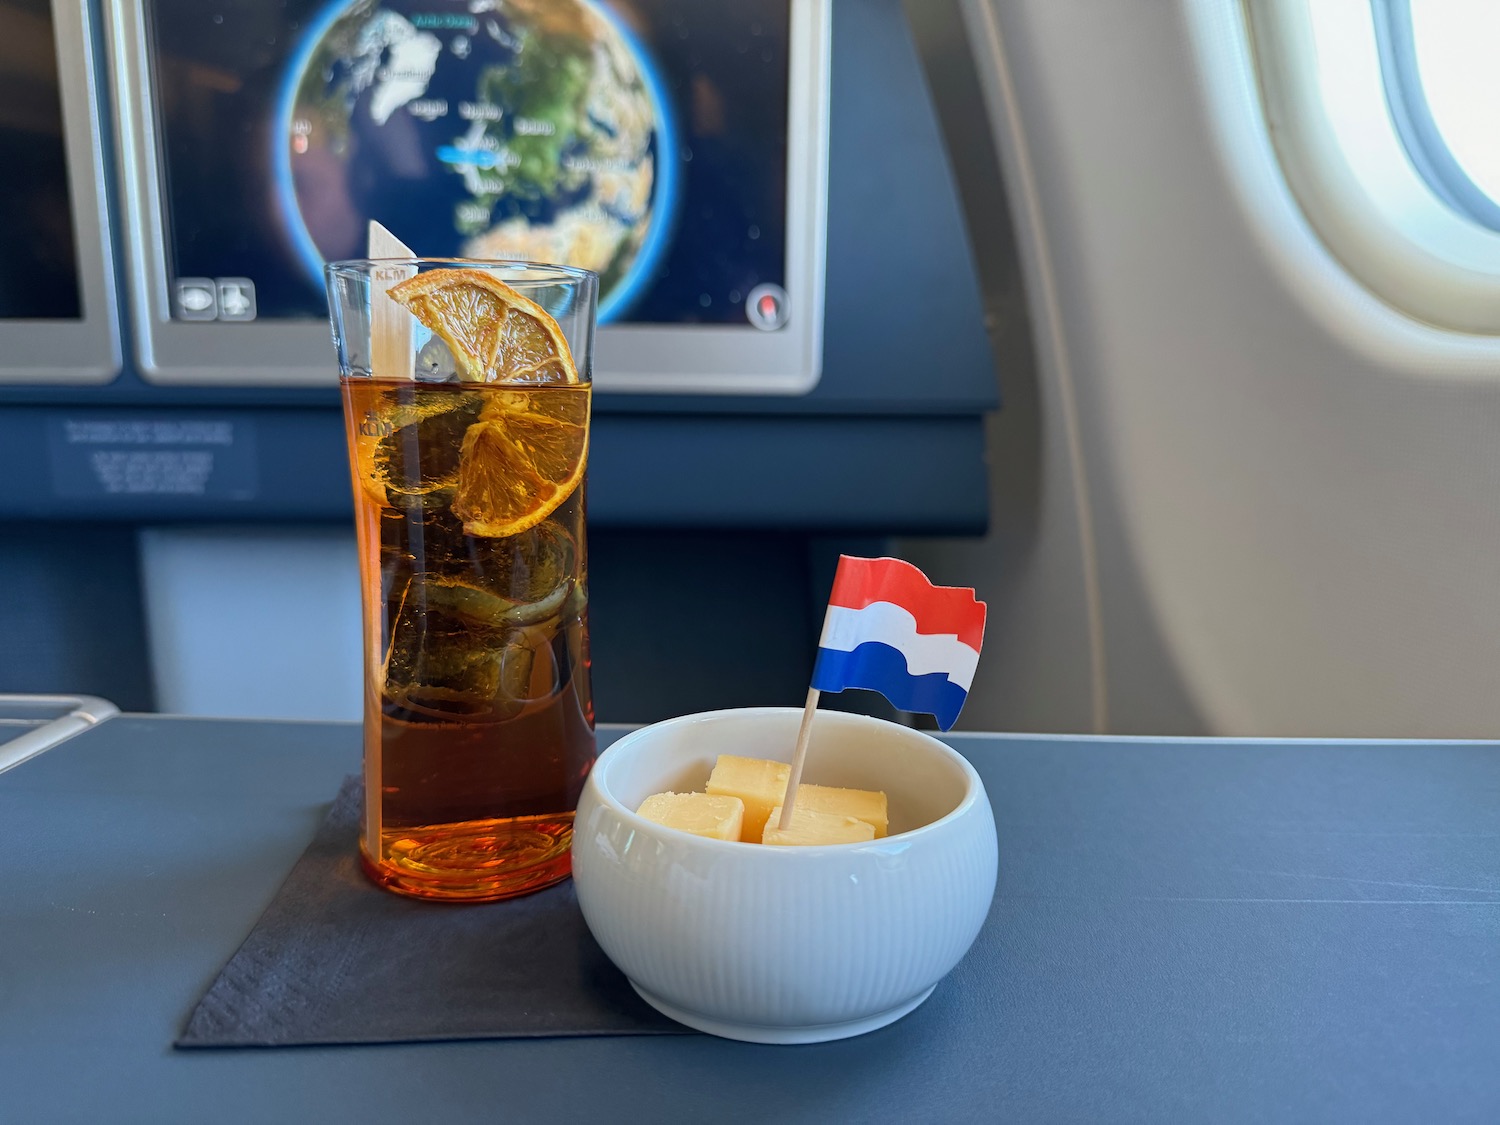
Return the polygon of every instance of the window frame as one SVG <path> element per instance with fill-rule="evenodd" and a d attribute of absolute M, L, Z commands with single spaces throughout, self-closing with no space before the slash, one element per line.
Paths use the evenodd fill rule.
<path fill-rule="evenodd" d="M 1374 0 L 1243 0 L 1242 9 L 1262 111 L 1280 169 L 1301 212 L 1327 250 L 1363 288 L 1406 317 L 1446 331 L 1493 339 L 1500 335 L 1500 233 L 1452 206 L 1417 167 L 1397 131 L 1385 89 Z"/>
<path fill-rule="evenodd" d="M 1454 210 L 1489 229 L 1500 232 L 1500 205 L 1471 177 L 1456 158 L 1435 117 L 1424 84 L 1417 54 L 1411 0 L 1371 0 L 1379 62 L 1387 105 L 1396 133 L 1413 165 L 1439 198 Z"/>

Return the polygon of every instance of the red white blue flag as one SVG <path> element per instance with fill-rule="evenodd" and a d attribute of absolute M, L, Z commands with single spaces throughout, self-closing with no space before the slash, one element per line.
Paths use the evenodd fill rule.
<path fill-rule="evenodd" d="M 986 604 L 976 599 L 973 588 L 934 586 L 917 567 L 900 559 L 841 556 L 821 637 L 811 686 L 820 691 L 837 692 L 852 687 L 876 690 L 902 711 L 933 713 L 943 731 L 952 728 L 965 701 L 978 662 L 986 616 Z"/>

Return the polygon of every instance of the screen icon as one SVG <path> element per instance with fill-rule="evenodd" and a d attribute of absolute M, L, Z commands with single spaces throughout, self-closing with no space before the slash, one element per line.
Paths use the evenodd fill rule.
<path fill-rule="evenodd" d="M 217 292 L 219 315 L 220 321 L 253 321 L 257 314 L 255 290 L 254 284 L 250 279 L 241 277 L 222 277 L 217 279 Z"/>
<path fill-rule="evenodd" d="M 218 318 L 218 298 L 214 280 L 209 278 L 185 277 L 176 280 L 174 287 L 176 314 L 179 319 L 193 321 L 212 321 Z"/>
<path fill-rule="evenodd" d="M 781 329 L 788 322 L 789 308 L 786 291 L 776 284 L 766 283 L 757 286 L 751 290 L 747 298 L 745 307 L 748 320 L 754 327 L 767 331 Z"/>

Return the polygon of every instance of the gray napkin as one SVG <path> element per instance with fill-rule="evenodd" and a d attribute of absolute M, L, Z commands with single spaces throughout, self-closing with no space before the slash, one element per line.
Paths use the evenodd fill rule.
<path fill-rule="evenodd" d="M 492 904 L 457 905 L 420 902 L 377 889 L 361 872 L 355 850 L 362 799 L 361 779 L 350 777 L 344 783 L 321 828 L 247 938 L 197 1004 L 176 1047 L 273 1046 L 399 1042 L 483 1038 L 685 1033 L 689 1030 L 657 1013 L 641 1000 L 595 943 L 578 909 L 572 881 L 531 895 Z"/>

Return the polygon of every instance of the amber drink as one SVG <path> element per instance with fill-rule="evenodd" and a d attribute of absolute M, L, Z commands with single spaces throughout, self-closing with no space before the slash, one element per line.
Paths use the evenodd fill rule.
<path fill-rule="evenodd" d="M 592 275 L 549 267 L 468 263 L 398 263 L 383 275 L 379 262 L 331 265 L 330 285 L 356 508 L 365 630 L 365 821 L 360 848 L 366 872 L 382 887 L 423 898 L 478 901 L 509 897 L 556 883 L 568 875 L 573 813 L 595 754 L 589 674 L 584 480 L 590 410 L 588 367 L 594 292 Z M 364 350 L 348 347 L 349 338 L 380 337 Z M 399 278 L 383 307 L 384 285 Z"/>

